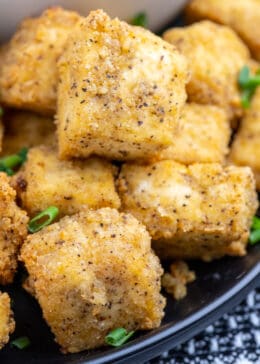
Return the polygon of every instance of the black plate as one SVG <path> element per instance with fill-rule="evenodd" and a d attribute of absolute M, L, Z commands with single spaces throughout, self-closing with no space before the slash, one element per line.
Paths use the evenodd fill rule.
<path fill-rule="evenodd" d="M 197 277 L 196 281 L 190 284 L 187 297 L 179 302 L 175 302 L 169 297 L 166 309 L 166 315 L 160 328 L 152 331 L 140 333 L 129 343 L 119 349 L 107 348 L 70 355 L 61 355 L 58 346 L 54 343 L 52 335 L 42 318 L 40 309 L 36 301 L 23 291 L 18 282 L 7 289 L 13 299 L 13 306 L 17 327 L 13 337 L 25 335 L 31 339 L 32 345 L 25 350 L 11 348 L 8 344 L 0 353 L 0 364 L 25 364 L 61 364 L 102 363 L 114 362 L 123 363 L 142 362 L 154 356 L 187 340 L 218 318 L 225 312 L 229 310 L 243 299 L 250 289 L 260 284 L 260 245 L 249 249 L 248 255 L 242 258 L 226 258 L 209 263 L 194 262 L 190 265 L 196 271 Z"/>

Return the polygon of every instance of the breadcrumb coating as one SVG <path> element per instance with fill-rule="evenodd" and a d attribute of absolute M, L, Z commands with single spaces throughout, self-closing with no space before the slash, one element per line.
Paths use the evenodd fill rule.
<path fill-rule="evenodd" d="M 171 144 L 172 138 L 178 127 L 178 119 L 186 98 L 185 86 L 188 75 L 185 58 L 172 46 L 144 28 L 131 26 L 117 19 L 111 19 L 101 10 L 92 11 L 89 15 L 71 35 L 59 63 L 60 82 L 58 88 L 57 116 L 59 149 L 60 157 L 67 159 L 74 157 L 87 157 L 92 154 L 116 160 L 130 160 L 138 158 L 148 158 Z"/>
<path fill-rule="evenodd" d="M 225 255 L 240 256 L 245 254 L 252 220 L 258 205 L 254 176 L 250 168 L 230 166 L 224 167 L 219 164 L 196 164 L 185 166 L 172 161 L 162 161 L 146 166 L 142 166 L 130 164 L 125 164 L 121 171 L 118 182 L 118 186 L 122 210 L 132 214 L 145 225 L 154 240 L 153 247 L 161 258 L 184 259 L 198 258 L 208 261 Z"/>
<path fill-rule="evenodd" d="M 192 0 L 188 5 L 186 9 L 186 16 L 188 21 L 192 22 L 204 19 L 209 19 L 218 23 L 227 25 L 234 29 L 249 47 L 254 57 L 260 62 L 260 11 L 259 0 Z"/>
<path fill-rule="evenodd" d="M 46 114 L 54 114 L 56 109 L 56 91 L 58 82 L 57 65 L 57 60 L 62 52 L 68 36 L 81 18 L 77 13 L 64 10 L 58 7 L 53 7 L 44 11 L 40 17 L 36 18 L 28 18 L 23 20 L 15 34 L 7 45 L 1 62 L 0 79 L 0 100 L 7 105 L 12 107 L 40 112 Z"/>
<path fill-rule="evenodd" d="M 10 334 L 12 334 L 15 328 L 15 322 L 13 318 L 13 313 L 11 309 L 11 304 L 10 299 L 7 293 L 1 293 L 0 291 L 0 350 L 7 344 L 9 340 Z"/>
<path fill-rule="evenodd" d="M 16 190 L 22 206 L 28 212 L 31 217 L 51 206 L 55 206 L 59 208 L 59 217 L 72 214 L 80 211 L 83 206 L 95 209 L 106 207 L 120 208 L 120 199 L 115 189 L 114 176 L 118 169 L 109 162 L 95 157 L 85 160 L 63 161 L 58 159 L 56 148 L 45 146 L 41 146 L 32 148 L 27 155 L 27 160 L 20 171 L 13 177 L 12 184 Z"/>
<path fill-rule="evenodd" d="M 105 336 L 112 330 L 119 327 L 123 327 L 127 330 L 148 330 L 159 326 L 162 318 L 165 300 L 160 294 L 162 269 L 158 259 L 151 250 L 150 237 L 144 226 L 131 215 L 120 213 L 116 209 L 104 208 L 96 211 L 87 210 L 69 217 L 65 217 L 58 222 L 45 228 L 39 232 L 29 236 L 21 251 L 21 258 L 27 269 L 44 316 L 63 352 L 77 352 L 87 349 L 103 346 L 105 342 Z"/>

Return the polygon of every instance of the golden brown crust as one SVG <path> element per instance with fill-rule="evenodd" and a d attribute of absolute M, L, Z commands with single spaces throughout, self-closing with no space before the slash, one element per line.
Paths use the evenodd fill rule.
<path fill-rule="evenodd" d="M 59 62 L 60 83 L 58 89 L 58 108 L 57 113 L 59 152 L 62 158 L 67 159 L 74 157 L 87 157 L 92 154 L 118 160 L 126 160 L 138 158 L 148 158 L 171 144 L 172 137 L 177 129 L 180 112 L 186 98 L 185 86 L 187 79 L 186 60 L 174 47 L 148 31 L 140 27 L 134 27 L 116 19 L 111 20 L 102 10 L 92 11 L 73 33 L 69 39 L 66 49 Z"/>
<path fill-rule="evenodd" d="M 151 250 L 149 235 L 144 227 L 135 218 L 128 214 L 121 214 L 116 209 L 105 208 L 95 211 L 87 210 L 70 217 L 65 217 L 58 223 L 48 226 L 39 232 L 29 236 L 21 251 L 21 257 L 34 283 L 35 292 L 42 309 L 44 316 L 64 352 L 75 352 L 104 345 L 105 334 L 118 327 L 123 327 L 128 330 L 151 329 L 159 326 L 162 318 L 165 301 L 160 294 L 160 281 L 162 270 L 158 259 Z"/>
<path fill-rule="evenodd" d="M 183 298 L 187 295 L 187 284 L 193 282 L 196 278 L 195 272 L 190 270 L 187 264 L 183 261 L 176 261 L 171 264 L 170 269 L 170 273 L 165 273 L 162 278 L 162 286 L 166 291 L 168 293 L 172 295 L 174 299 L 179 300 Z"/>
<path fill-rule="evenodd" d="M 6 343 L 8 343 L 10 334 L 12 334 L 15 328 L 15 322 L 13 318 L 13 313 L 11 309 L 11 304 L 10 299 L 7 293 L 1 293 L 0 291 L 0 350 L 3 348 Z"/>
<path fill-rule="evenodd" d="M 223 163 L 228 152 L 228 146 L 230 135 L 230 128 L 226 113 L 221 108 L 211 105 L 202 105 L 194 103 L 186 103 L 181 113 L 179 130 L 173 137 L 173 145 L 161 152 L 156 160 L 171 159 L 184 164 L 201 163 L 218 162 Z"/>
<path fill-rule="evenodd" d="M 22 210 L 16 205 L 15 200 L 16 194 L 9 184 L 9 179 L 5 173 L 0 173 L 0 284 L 7 284 L 12 283 L 17 266 L 17 257 L 20 248 L 27 235 L 27 228 L 28 218 L 26 212 Z"/>
<path fill-rule="evenodd" d="M 91 158 L 87 160 L 62 161 L 58 159 L 56 148 L 46 146 L 42 145 L 31 149 L 28 154 L 27 161 L 19 172 L 12 178 L 12 184 L 16 190 L 19 198 L 24 209 L 32 216 L 36 214 L 50 206 L 55 206 L 59 208 L 59 216 L 70 215 L 80 211 L 83 206 L 90 208 L 97 209 L 103 207 L 119 208 L 120 202 L 118 195 L 115 189 L 114 176 L 116 169 L 110 162 L 96 158 Z"/>
<path fill-rule="evenodd" d="M 68 36 L 81 17 L 76 13 L 55 7 L 45 10 L 41 16 L 37 18 L 28 18 L 23 21 L 11 40 L 4 55 L 2 62 L 0 76 L 0 88 L 1 90 L 0 99 L 8 106 L 50 114 L 54 114 L 56 107 L 56 91 L 58 80 L 56 62 L 62 51 Z"/>
<path fill-rule="evenodd" d="M 164 39 L 177 47 L 187 58 L 191 72 L 191 79 L 187 86 L 188 100 L 203 104 L 212 104 L 217 105 L 226 110 L 229 118 L 234 118 L 242 115 L 242 111 L 240 99 L 240 93 L 237 84 L 238 73 L 249 60 L 249 51 L 246 46 L 239 38 L 232 29 L 209 21 L 201 21 L 190 26 L 170 29 L 164 33 Z"/>
<path fill-rule="evenodd" d="M 218 23 L 227 25 L 234 29 L 249 47 L 254 57 L 260 62 L 260 30 L 259 26 L 260 22 L 260 11 L 259 0 L 193 0 L 188 5 L 186 9 L 186 16 L 188 21 L 191 22 L 198 21 L 204 19 L 209 19 Z"/>
<path fill-rule="evenodd" d="M 21 150 L 23 147 L 30 148 L 38 145 L 45 144 L 56 144 L 55 125 L 53 119 L 48 117 L 42 116 L 36 114 L 31 112 L 23 111 L 8 110 L 5 113 L 3 118 L 4 128 L 5 129 L 3 142 L 2 155 L 7 155 L 14 154 Z"/>
<path fill-rule="evenodd" d="M 251 170 L 246 167 L 223 167 L 218 164 L 195 164 L 187 167 L 172 161 L 161 161 L 148 166 L 141 166 L 125 164 L 120 173 L 118 184 L 122 210 L 131 213 L 146 226 L 154 241 L 153 245 L 160 257 L 177 259 L 200 258 L 204 260 L 209 260 L 226 255 L 245 255 L 250 226 L 258 204 L 255 189 L 255 182 Z"/>
<path fill-rule="evenodd" d="M 229 157 L 230 162 L 236 165 L 245 166 L 250 166 L 255 174 L 257 189 L 260 190 L 260 88 L 258 88 L 252 100 L 250 107 L 242 120 L 239 131 L 235 136 L 234 141 L 231 148 L 230 159 Z"/>

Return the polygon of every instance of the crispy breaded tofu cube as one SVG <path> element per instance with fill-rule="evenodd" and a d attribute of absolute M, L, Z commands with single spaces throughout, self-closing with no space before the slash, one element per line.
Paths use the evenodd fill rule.
<path fill-rule="evenodd" d="M 171 159 L 181 163 L 188 164 L 199 162 L 203 163 L 206 162 L 223 162 L 228 151 L 228 146 L 230 135 L 230 126 L 225 112 L 221 108 L 211 105 L 202 105 L 194 103 L 185 104 L 180 119 L 180 127 L 178 133 L 173 138 L 173 144 L 168 148 L 160 153 L 158 159 Z"/>
<path fill-rule="evenodd" d="M 76 352 L 104 345 L 105 336 L 112 330 L 121 326 L 127 330 L 151 329 L 159 326 L 162 318 L 165 300 L 160 294 L 162 269 L 158 259 L 151 249 L 150 237 L 144 226 L 131 215 L 120 213 L 116 209 L 104 208 L 99 210 L 86 210 L 70 217 L 66 216 L 56 224 L 51 225 L 37 233 L 29 236 L 21 251 L 21 257 L 32 279 L 36 296 L 43 311 L 43 315 L 64 352 Z"/>
<path fill-rule="evenodd" d="M 148 158 L 171 144 L 172 137 L 177 129 L 180 112 L 186 98 L 185 86 L 187 78 L 186 60 L 174 47 L 143 28 L 129 25 L 116 19 L 111 20 L 102 10 L 92 11 L 69 38 L 66 48 L 59 62 L 59 69 L 60 81 L 58 88 L 58 100 L 57 113 L 59 154 L 64 160 L 73 157 L 87 157 L 92 154 L 118 160 L 126 160 L 138 158 Z"/>
<path fill-rule="evenodd" d="M 21 201 L 23 208 L 32 216 L 52 205 L 58 207 L 60 216 L 79 212 L 84 205 L 90 208 L 97 209 L 103 207 L 109 207 L 118 208 L 121 204 L 117 193 L 115 189 L 114 176 L 116 169 L 110 162 L 93 157 L 83 161 L 62 161 L 58 159 L 56 149 L 45 146 L 39 146 L 31 149 L 28 154 L 27 161 L 22 168 L 13 178 L 13 183 Z"/>
<path fill-rule="evenodd" d="M 11 304 L 9 296 L 7 293 L 1 293 L 0 291 L 0 350 L 3 348 L 6 343 L 8 343 L 10 334 L 12 334 L 15 328 L 15 322 L 13 318 L 13 313 L 11 309 Z"/>
<path fill-rule="evenodd" d="M 12 283 L 17 266 L 17 257 L 20 247 L 27 235 L 27 225 L 28 219 L 27 214 L 16 205 L 15 200 L 16 194 L 14 189 L 9 184 L 9 179 L 5 173 L 0 173 L 0 284 L 7 284 Z"/>
<path fill-rule="evenodd" d="M 242 114 L 240 98 L 240 94 L 237 83 L 238 73 L 249 60 L 249 51 L 246 46 L 239 38 L 231 28 L 208 21 L 201 21 L 190 26 L 170 29 L 164 33 L 164 39 L 173 44 L 187 57 L 191 71 L 191 78 L 187 86 L 188 100 L 203 104 L 212 104 L 217 105 L 223 108 L 227 111 L 229 118 L 233 118 Z"/>
<path fill-rule="evenodd" d="M 4 135 L 2 153 L 4 155 L 15 154 L 24 147 L 29 148 L 39 145 L 44 144 L 55 144 L 56 142 L 55 125 L 53 119 L 48 117 L 38 115 L 34 113 L 25 111 L 20 111 L 10 110 L 5 113 L 3 118 L 4 126 Z"/>
<path fill-rule="evenodd" d="M 29 18 L 24 20 L 9 43 L 3 59 L 0 74 L 0 100 L 9 106 L 24 109 L 50 114 L 54 114 L 56 107 L 56 91 L 58 82 L 58 78 L 56 62 L 63 50 L 67 38 L 81 17 L 77 13 L 56 7 L 48 9 L 38 18 Z"/>
<path fill-rule="evenodd" d="M 218 23 L 227 25 L 234 29 L 245 42 L 247 44 L 255 58 L 260 61 L 260 11 L 259 0 L 193 0 L 187 5 L 186 11 L 187 19 L 192 22 L 204 19 L 209 19 Z"/>
<path fill-rule="evenodd" d="M 250 166 L 255 174 L 257 189 L 260 190 L 260 88 L 258 88 L 252 100 L 250 107 L 246 113 L 245 117 L 242 120 L 239 131 L 235 136 L 231 149 L 230 157 L 230 161 L 236 165 L 245 166 Z"/>
<path fill-rule="evenodd" d="M 190 166 L 185 166 L 172 161 L 162 161 L 146 166 L 124 164 L 118 182 L 122 206 L 122 210 L 131 213 L 146 226 L 154 241 L 154 248 L 161 258 L 172 258 L 183 259 L 200 258 L 207 261 L 226 255 L 240 256 L 245 254 L 251 223 L 258 205 L 254 179 L 251 169 L 247 167 L 238 167 L 232 166 L 224 167 L 219 164 L 194 164 Z"/>

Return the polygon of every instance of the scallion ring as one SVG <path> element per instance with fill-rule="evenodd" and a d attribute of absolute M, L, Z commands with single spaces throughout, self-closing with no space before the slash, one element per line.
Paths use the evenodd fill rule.
<path fill-rule="evenodd" d="M 22 350 L 23 349 L 24 349 L 30 346 L 31 342 L 30 340 L 27 336 L 23 336 L 14 340 L 10 343 L 12 347 L 15 347 Z"/>
<path fill-rule="evenodd" d="M 144 12 L 139 12 L 141 13 L 136 14 L 130 22 L 132 25 L 141 26 L 147 28 L 148 24 L 148 18 L 146 13 Z"/>
<path fill-rule="evenodd" d="M 127 330 L 123 328 L 117 328 L 112 331 L 105 337 L 105 341 L 108 345 L 116 347 L 118 347 L 122 345 L 131 338 L 134 333 L 134 331 L 127 332 Z"/>
<path fill-rule="evenodd" d="M 257 243 L 260 242 L 260 218 L 259 218 L 255 216 L 253 219 L 249 240 L 249 242 L 252 246 L 253 245 Z"/>
<path fill-rule="evenodd" d="M 241 90 L 241 103 L 242 107 L 246 109 L 250 107 L 250 102 L 254 94 L 257 87 L 260 86 L 260 70 L 257 71 L 255 75 L 250 74 L 250 70 L 248 66 L 244 66 L 241 70 L 238 76 L 238 84 Z"/>
<path fill-rule="evenodd" d="M 47 226 L 53 222 L 57 216 L 59 212 L 59 210 L 58 208 L 54 206 L 51 206 L 49 207 L 37 215 L 32 219 L 30 221 L 28 225 L 28 229 L 30 233 L 34 233 L 40 230 L 46 226 Z"/>
<path fill-rule="evenodd" d="M 2 171 L 6 173 L 6 174 L 10 176 L 14 174 L 14 168 L 16 168 L 19 166 L 20 166 L 26 161 L 28 149 L 27 148 L 23 148 L 21 151 L 16 154 L 15 154 L 1 158 L 0 161 L 0 171 Z"/>

